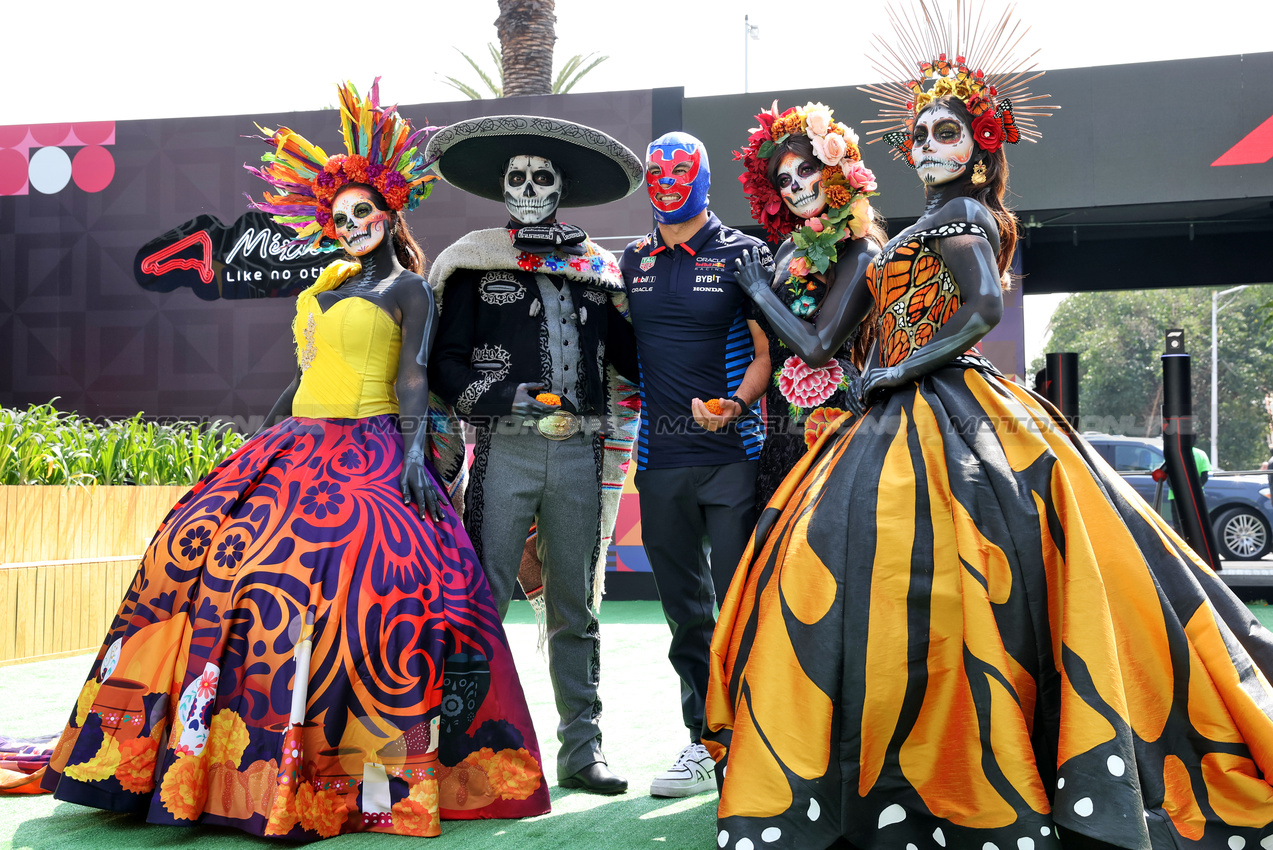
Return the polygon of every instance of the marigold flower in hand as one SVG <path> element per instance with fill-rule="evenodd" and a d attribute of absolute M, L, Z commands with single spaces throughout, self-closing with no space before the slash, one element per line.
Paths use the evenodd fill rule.
<path fill-rule="evenodd" d="M 722 407 L 719 399 L 712 398 L 703 403 L 707 410 L 714 415 L 723 415 Z"/>
<path fill-rule="evenodd" d="M 535 400 L 543 404 L 551 406 L 561 406 L 561 400 L 559 396 L 553 393 L 544 392 L 536 395 Z"/>

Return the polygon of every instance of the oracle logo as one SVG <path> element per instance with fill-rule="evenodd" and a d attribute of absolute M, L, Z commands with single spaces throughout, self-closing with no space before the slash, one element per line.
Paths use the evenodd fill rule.
<path fill-rule="evenodd" d="M 109 185 L 115 175 L 115 161 L 107 146 L 115 144 L 115 121 L 0 126 L 0 195 L 28 195 L 32 189 L 42 194 L 57 194 L 73 183 L 80 190 L 91 193 L 100 192 Z"/>

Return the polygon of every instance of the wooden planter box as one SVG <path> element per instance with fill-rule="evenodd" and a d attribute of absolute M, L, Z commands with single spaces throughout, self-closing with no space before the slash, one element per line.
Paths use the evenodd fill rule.
<path fill-rule="evenodd" d="M 141 556 L 162 519 L 189 487 L 183 486 L 0 486 L 0 666 L 73 654 L 98 649 L 138 568 Z"/>

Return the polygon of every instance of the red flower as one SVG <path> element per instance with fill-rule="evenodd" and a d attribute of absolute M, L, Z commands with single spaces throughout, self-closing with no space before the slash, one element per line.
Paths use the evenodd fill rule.
<path fill-rule="evenodd" d="M 999 150 L 1004 140 L 1004 129 L 998 117 L 992 111 L 987 111 L 976 118 L 972 124 L 972 132 L 979 146 L 990 153 Z"/>

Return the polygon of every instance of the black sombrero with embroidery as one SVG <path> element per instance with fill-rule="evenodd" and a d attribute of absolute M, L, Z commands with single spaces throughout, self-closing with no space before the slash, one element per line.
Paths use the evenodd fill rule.
<path fill-rule="evenodd" d="M 569 188 L 561 202 L 561 207 L 581 207 L 605 203 L 626 197 L 644 183 L 643 163 L 629 148 L 602 131 L 572 122 L 554 118 L 510 115 L 473 118 L 450 125 L 432 135 L 425 153 L 425 161 L 436 161 L 435 169 L 446 182 L 480 197 L 504 201 L 503 169 L 512 156 L 529 155 L 547 158 L 565 175 Z"/>

